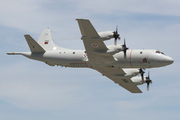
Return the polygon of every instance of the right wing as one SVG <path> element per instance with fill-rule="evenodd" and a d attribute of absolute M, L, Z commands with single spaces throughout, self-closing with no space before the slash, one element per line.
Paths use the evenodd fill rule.
<path fill-rule="evenodd" d="M 142 93 L 142 91 L 136 86 L 138 85 L 133 84 L 133 83 L 130 78 L 131 77 L 120 77 L 120 76 L 125 74 L 125 72 L 120 68 L 114 68 L 110 67 L 112 68 L 106 67 L 99 67 L 95 68 L 92 68 L 98 71 L 103 74 L 103 75 L 107 77 L 116 83 L 119 84 L 119 85 L 132 93 Z"/>
<path fill-rule="evenodd" d="M 78 22 L 79 26 L 82 36 L 82 40 L 83 40 L 87 55 L 88 55 L 89 62 L 90 62 L 94 65 L 102 65 L 109 64 L 115 62 L 114 57 L 111 55 L 105 55 L 107 56 L 98 54 L 94 51 L 104 51 L 108 50 L 108 49 L 104 43 L 103 40 L 99 39 L 95 39 L 99 37 L 99 35 L 95 29 L 92 25 L 90 21 L 86 19 L 76 19 Z"/>

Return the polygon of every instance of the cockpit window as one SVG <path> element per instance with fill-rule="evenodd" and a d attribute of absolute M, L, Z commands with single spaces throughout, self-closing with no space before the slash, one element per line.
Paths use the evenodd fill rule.
<path fill-rule="evenodd" d="M 161 54 L 165 55 L 162 51 Z"/>
<path fill-rule="evenodd" d="M 162 52 L 157 50 L 156 53 L 166 55 Z"/>
<path fill-rule="evenodd" d="M 160 51 L 156 51 L 156 53 L 162 53 Z"/>

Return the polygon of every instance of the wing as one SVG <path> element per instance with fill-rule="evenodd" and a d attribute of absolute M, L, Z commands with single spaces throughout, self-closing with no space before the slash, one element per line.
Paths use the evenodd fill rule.
<path fill-rule="evenodd" d="M 131 83 L 133 83 L 130 78 L 120 77 L 121 76 L 125 75 L 125 73 L 121 68 L 105 67 L 103 66 L 107 66 L 116 61 L 112 55 L 104 55 L 98 54 L 94 51 L 104 51 L 108 50 L 108 49 L 104 43 L 103 40 L 99 39 L 97 39 L 99 36 L 97 32 L 89 20 L 85 19 L 76 19 L 78 22 L 82 36 L 82 40 L 83 40 L 87 55 L 88 55 L 89 62 L 92 64 L 92 68 L 98 71 L 118 84 L 127 90 L 133 93 L 142 93 L 142 91 L 137 87 L 138 86 Z"/>
<path fill-rule="evenodd" d="M 81 33 L 83 36 L 94 37 L 99 37 L 98 33 L 97 32 L 91 23 L 88 19 L 76 19 L 78 22 L 80 29 Z"/>
<path fill-rule="evenodd" d="M 103 75 L 107 77 L 124 88 L 132 93 L 142 93 L 142 91 L 137 87 L 138 86 L 131 83 L 133 83 L 130 78 L 124 77 L 119 77 L 125 74 L 125 72 L 120 68 L 116 68 L 110 67 L 112 68 L 104 67 L 96 67 L 98 68 L 93 68 L 96 70 L 103 74 Z"/>
<path fill-rule="evenodd" d="M 86 50 L 86 52 L 88 56 L 89 62 L 90 62 L 94 65 L 96 66 L 99 65 L 109 64 L 115 62 L 114 57 L 111 55 L 105 55 L 107 56 L 98 54 L 94 51 L 104 51 L 108 50 L 108 49 L 104 43 L 103 40 L 99 39 L 97 39 L 99 36 L 97 32 L 93 26 L 92 25 L 90 21 L 86 19 L 76 19 L 78 22 L 80 30 L 82 35 L 82 39 Z"/>

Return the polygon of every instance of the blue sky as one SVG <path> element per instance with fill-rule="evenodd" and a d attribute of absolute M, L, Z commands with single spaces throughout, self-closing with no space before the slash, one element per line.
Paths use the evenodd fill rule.
<path fill-rule="evenodd" d="M 179 55 L 180 47 L 179 49 L 180 39 L 179 33 L 180 29 L 180 1 L 176 0 L 153 0 L 149 1 L 143 0 L 98 0 L 94 1 L 86 0 L 25 0 L 1 0 L 0 3 L 0 55 L 0 71 L 1 75 L 0 84 L 0 119 L 5 120 L 58 120 L 60 119 L 67 120 L 71 119 L 76 120 L 83 120 L 102 119 L 106 120 L 113 119 L 115 120 L 120 119 L 132 120 L 130 119 L 147 120 L 155 119 L 164 120 L 179 120 L 180 104 L 180 94 L 179 67 L 180 63 Z M 24 34 L 30 34 L 36 41 L 43 29 L 50 28 L 51 30 L 54 43 L 62 47 L 73 49 L 84 49 L 79 28 L 77 23 L 76 18 L 86 18 L 90 19 L 95 28 L 100 32 L 102 31 L 115 30 L 116 25 L 118 25 L 121 38 L 126 38 L 127 46 L 131 49 L 157 49 L 172 57 L 175 61 L 172 65 L 160 68 L 155 68 L 145 71 L 150 71 L 151 77 L 153 83 L 150 87 L 150 91 L 146 92 L 146 84 L 138 87 L 144 92 L 141 94 L 134 94 L 130 93 L 99 73 L 90 69 L 79 69 L 71 68 L 51 67 L 41 62 L 31 60 L 21 56 L 9 56 L 5 54 L 8 52 L 17 52 L 30 51 L 24 38 Z M 105 44 L 115 44 L 112 39 Z M 122 44 L 122 41 L 117 42 Z"/>

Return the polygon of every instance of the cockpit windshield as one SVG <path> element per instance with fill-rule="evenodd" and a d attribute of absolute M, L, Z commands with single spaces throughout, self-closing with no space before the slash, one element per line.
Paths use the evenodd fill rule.
<path fill-rule="evenodd" d="M 157 50 L 155 53 L 166 55 L 162 52 Z"/>

